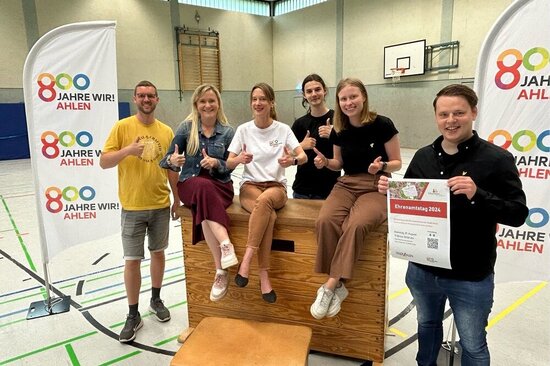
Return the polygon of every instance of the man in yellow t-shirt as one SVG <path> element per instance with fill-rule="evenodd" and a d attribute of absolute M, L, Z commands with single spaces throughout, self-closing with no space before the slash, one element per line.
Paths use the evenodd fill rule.
<path fill-rule="evenodd" d="M 122 208 L 121 221 L 122 242 L 125 262 L 124 279 L 129 308 L 129 313 L 119 337 L 120 342 L 130 342 L 134 340 L 137 332 L 143 325 L 138 309 L 138 305 L 141 282 L 141 261 L 144 257 L 144 248 L 145 236 L 148 235 L 148 247 L 151 257 L 151 271 L 152 293 L 149 309 L 160 322 L 170 321 L 170 313 L 160 298 L 160 294 L 165 266 L 165 256 L 164 251 L 168 245 L 170 216 L 175 217 L 175 210 L 180 202 L 176 187 L 179 173 L 163 169 L 158 164 L 165 154 L 174 136 L 172 129 L 155 118 L 154 112 L 159 100 L 156 87 L 150 81 L 142 81 L 135 87 L 133 101 L 137 108 L 137 114 L 116 122 L 105 143 L 100 160 L 100 166 L 104 169 L 118 166 L 118 193 Z M 173 204 L 170 206 L 170 187 L 173 195 Z"/>

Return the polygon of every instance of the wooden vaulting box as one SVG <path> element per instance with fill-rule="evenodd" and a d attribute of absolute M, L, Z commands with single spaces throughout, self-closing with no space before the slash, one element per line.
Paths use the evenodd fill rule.
<path fill-rule="evenodd" d="M 354 268 L 354 279 L 347 282 L 346 286 L 349 290 L 349 296 L 343 303 L 341 312 L 336 317 L 317 320 L 312 317 L 309 309 L 316 296 L 316 291 L 327 278 L 313 272 L 317 246 L 314 225 L 323 201 L 311 200 L 289 199 L 285 207 L 277 212 L 271 260 L 270 278 L 277 295 L 277 303 L 271 304 L 264 302 L 261 296 L 255 258 L 249 275 L 250 281 L 246 288 L 238 288 L 233 281 L 238 267 L 230 267 L 229 290 L 225 298 L 218 302 L 210 301 L 209 296 L 215 273 L 212 256 L 205 242 L 191 245 L 192 220 L 190 211 L 184 207 L 178 209 L 181 217 L 189 319 L 190 327 L 194 327 L 205 317 L 211 316 L 274 322 L 308 326 L 314 331 L 310 349 L 328 353 L 369 360 L 382 363 L 384 356 L 384 338 L 386 326 L 387 262 L 387 223 L 382 225 L 368 236 L 362 253 Z M 239 261 L 243 256 L 247 239 L 249 214 L 241 208 L 237 195 L 233 203 L 227 210 L 231 219 L 230 236 Z"/>

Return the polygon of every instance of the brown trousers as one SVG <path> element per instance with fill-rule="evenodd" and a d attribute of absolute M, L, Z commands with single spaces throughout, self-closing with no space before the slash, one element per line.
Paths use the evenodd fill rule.
<path fill-rule="evenodd" d="M 287 192 L 286 188 L 283 184 L 276 182 L 246 182 L 241 186 L 239 198 L 241 206 L 247 211 L 251 213 L 248 226 L 248 234 L 247 247 L 251 247 L 258 251 L 258 266 L 260 270 L 268 270 L 270 265 L 270 254 L 271 250 L 274 226 L 277 216 L 275 211 L 282 208 L 286 204 L 287 198 Z"/>
<path fill-rule="evenodd" d="M 374 229 L 387 219 L 387 197 L 377 191 L 377 186 L 380 175 L 373 175 L 366 173 L 362 174 L 341 176 L 322 206 L 316 224 L 316 230 L 318 247 L 315 268 L 315 272 L 328 274 L 331 278 L 352 279 L 354 265 L 362 251 L 365 237 Z"/>

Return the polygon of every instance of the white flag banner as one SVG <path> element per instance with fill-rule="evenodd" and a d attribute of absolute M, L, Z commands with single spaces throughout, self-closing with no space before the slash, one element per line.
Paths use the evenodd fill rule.
<path fill-rule="evenodd" d="M 54 256 L 69 247 L 111 235 L 120 230 L 119 210 L 116 169 L 104 170 L 99 167 L 100 153 L 109 131 L 118 118 L 115 29 L 116 23 L 111 20 L 70 24 L 52 30 L 39 39 L 28 54 L 24 67 L 23 84 L 31 160 L 34 178 L 43 260 L 46 264 Z"/>
<path fill-rule="evenodd" d="M 476 128 L 480 136 L 512 153 L 516 159 L 516 163 L 527 197 L 529 215 L 524 225 L 518 228 L 499 225 L 497 233 L 498 257 L 495 272 L 497 281 L 540 280 L 550 280 L 550 226 L 549 222 L 550 202 L 549 186 L 550 168 L 550 38 L 550 0 L 519 0 L 512 3 L 496 22 L 483 44 L 479 57 L 474 86 L 480 99 Z"/>

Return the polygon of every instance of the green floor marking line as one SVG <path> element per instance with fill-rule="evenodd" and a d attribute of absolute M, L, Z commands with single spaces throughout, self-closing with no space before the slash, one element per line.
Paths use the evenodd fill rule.
<path fill-rule="evenodd" d="M 55 348 L 62 345 L 69 343 L 94 335 L 98 333 L 98 331 L 94 331 L 92 332 L 86 333 L 82 335 L 49 345 L 27 353 L 5 360 L 0 362 L 0 365 L 4 365 L 15 361 L 20 360 L 29 356 Z"/>
<path fill-rule="evenodd" d="M 172 341 L 177 339 L 180 336 L 178 335 L 171 337 L 167 339 L 160 341 L 154 344 L 156 346 L 160 346 L 165 344 L 168 343 L 172 342 Z"/>
<path fill-rule="evenodd" d="M 65 285 L 57 288 L 62 289 L 63 289 L 71 287 L 75 287 L 76 285 L 76 283 L 72 283 L 72 284 Z"/>
<path fill-rule="evenodd" d="M 37 292 L 31 294 L 16 298 L 0 302 L 0 305 L 16 301 L 21 300 L 32 297 L 40 296 L 40 295 L 44 296 L 45 292 L 44 288 L 43 290 L 42 288 L 41 291 Z"/>
<path fill-rule="evenodd" d="M 126 293 L 125 289 L 117 291 L 113 292 L 112 292 L 108 294 L 90 299 L 84 300 L 79 303 L 81 304 L 85 304 L 97 301 L 113 296 Z M 145 288 L 148 288 L 151 284 L 151 282 L 146 282 L 141 284 L 140 291 Z M 172 276 L 166 277 L 165 280 L 171 279 L 175 277 L 180 277 L 185 275 L 184 273 L 180 273 Z"/>
<path fill-rule="evenodd" d="M 70 358 L 71 362 L 73 366 L 80 366 L 80 362 L 79 362 L 77 357 L 71 344 L 66 344 L 65 347 Z"/>
<path fill-rule="evenodd" d="M 181 256 L 173 257 L 165 260 L 165 262 L 167 262 L 177 259 L 181 259 L 183 258 L 182 254 Z"/>
<path fill-rule="evenodd" d="M 121 294 L 125 294 L 126 291 L 125 290 L 122 290 L 114 292 L 95 298 L 86 300 L 80 302 L 81 305 L 86 304 L 92 302 L 98 301 L 109 297 Z"/>
<path fill-rule="evenodd" d="M 0 197 L 1 200 L 12 225 L 20 244 L 23 251 L 27 260 L 29 267 L 32 271 L 36 273 L 37 272 L 36 268 L 28 251 L 25 244 L 22 239 L 18 229 L 14 221 L 10 211 L 4 198 L 1 194 Z"/>
<path fill-rule="evenodd" d="M 123 274 L 123 271 L 119 271 L 110 274 L 104 275 L 98 277 L 94 277 L 86 280 L 86 282 L 91 282 L 106 278 L 118 275 Z"/>
<path fill-rule="evenodd" d="M 124 360 L 142 353 L 141 351 L 136 351 L 131 353 L 130 353 L 117 358 L 106 362 L 99 365 L 100 366 L 106 366 L 114 364 Z"/>
<path fill-rule="evenodd" d="M 169 306 L 166 308 L 170 309 L 181 306 L 188 303 L 187 302 L 185 299 L 184 301 Z M 125 321 L 123 321 L 114 324 L 108 327 L 111 329 L 119 327 L 125 324 Z M 148 317 L 152 315 L 151 313 L 147 312 L 140 316 L 143 318 L 144 318 Z"/>
<path fill-rule="evenodd" d="M 2 324 L 0 324 L 0 328 L 7 326 L 13 325 L 13 324 L 17 323 L 28 320 L 26 318 L 22 318 L 24 319 L 21 319 L 10 322 Z"/>

